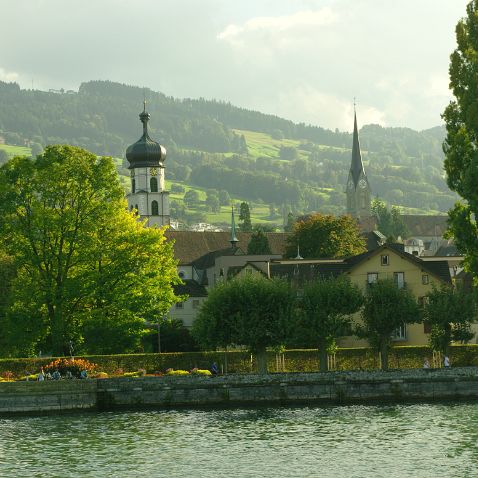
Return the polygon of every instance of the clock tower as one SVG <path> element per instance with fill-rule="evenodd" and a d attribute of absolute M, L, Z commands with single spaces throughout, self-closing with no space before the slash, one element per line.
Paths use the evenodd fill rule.
<path fill-rule="evenodd" d="M 347 204 L 347 213 L 358 219 L 371 216 L 371 190 L 364 168 L 361 155 L 357 124 L 356 114 L 354 109 L 354 128 L 353 135 L 352 156 L 351 165 L 346 186 Z"/>
<path fill-rule="evenodd" d="M 170 225 L 169 192 L 165 191 L 165 172 L 164 163 L 166 156 L 166 149 L 148 136 L 148 122 L 151 116 L 146 111 L 146 102 L 144 102 L 144 109 L 139 116 L 143 126 L 143 135 L 139 140 L 127 148 L 126 157 L 129 163 L 131 182 L 131 191 L 127 196 L 129 210 L 136 210 L 140 218 L 147 220 L 147 226 L 161 226 Z"/>

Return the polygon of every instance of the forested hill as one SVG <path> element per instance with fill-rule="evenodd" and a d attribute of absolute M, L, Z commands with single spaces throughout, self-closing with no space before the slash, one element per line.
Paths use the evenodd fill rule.
<path fill-rule="evenodd" d="M 151 136 L 164 144 L 168 150 L 168 178 L 204 188 L 223 189 L 233 195 L 279 207 L 283 205 L 297 212 L 316 210 L 342 213 L 345 202 L 343 191 L 350 162 L 351 134 L 297 123 L 277 117 L 236 107 L 224 102 L 200 99 L 177 99 L 146 89 L 105 81 L 91 81 L 81 85 L 78 92 L 48 92 L 20 89 L 17 84 L 0 82 L 0 134 L 10 144 L 38 143 L 42 145 L 53 143 L 67 143 L 84 147 L 96 153 L 123 157 L 126 146 L 139 138 L 141 131 L 138 115 L 145 95 L 152 118 L 150 122 Z M 443 157 L 441 146 L 444 136 L 443 126 L 420 132 L 405 128 L 385 128 L 375 125 L 366 125 L 360 131 L 364 161 L 374 194 L 396 205 L 427 211 L 446 211 L 456 198 L 448 191 L 443 178 Z"/>

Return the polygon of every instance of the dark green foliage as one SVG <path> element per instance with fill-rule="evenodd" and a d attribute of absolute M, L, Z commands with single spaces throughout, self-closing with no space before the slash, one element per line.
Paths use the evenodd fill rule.
<path fill-rule="evenodd" d="M 161 323 L 160 329 L 161 353 L 181 352 L 193 352 L 199 349 L 197 344 L 191 334 L 189 329 L 184 326 L 181 320 L 173 319 L 168 319 Z M 150 338 L 153 344 L 153 350 L 157 351 L 158 343 L 158 339 L 157 330 Z"/>
<path fill-rule="evenodd" d="M 205 188 L 227 189 L 229 193 L 251 200 L 260 199 L 267 203 L 292 205 L 295 210 L 343 214 L 345 199 L 341 192 L 350 163 L 351 135 L 302 124 L 232 106 L 228 103 L 203 100 L 178 100 L 146 89 L 149 112 L 153 115 L 150 124 L 152 137 L 160 140 L 168 149 L 167 178 L 186 181 Z M 140 136 L 140 126 L 137 116 L 142 104 L 144 89 L 111 82 L 93 81 L 81 85 L 78 94 L 58 94 L 20 89 L 18 85 L 0 82 L 0 124 L 6 131 L 0 133 L 8 144 L 24 145 L 26 139 L 40 144 L 65 143 L 85 147 L 98 154 L 111 154 L 123 158 L 126 147 Z M 405 128 L 384 128 L 377 125 L 363 126 L 360 133 L 368 175 L 374 192 L 388 202 L 405 207 L 446 210 L 455 202 L 455 195 L 450 193 L 442 177 L 443 156 L 440 145 L 445 134 L 442 127 L 420 132 Z M 300 141 L 301 158 L 297 161 L 285 161 L 270 157 L 248 158 L 247 145 L 242 133 L 233 133 L 237 129 L 257 131 Z M 231 157 L 225 153 L 238 153 Z"/>
<path fill-rule="evenodd" d="M 184 198 L 184 204 L 189 208 L 195 207 L 198 205 L 199 201 L 199 194 L 196 190 L 190 189 L 185 193 Z"/>
<path fill-rule="evenodd" d="M 409 290 L 404 287 L 399 289 L 393 280 L 379 280 L 369 286 L 365 298 L 364 307 L 362 313 L 363 324 L 356 327 L 355 333 L 360 337 L 367 339 L 371 346 L 381 353 L 382 369 L 386 370 L 388 367 L 388 350 L 392 343 L 392 337 L 395 331 L 406 324 L 421 322 L 421 314 L 415 298 Z"/>
<path fill-rule="evenodd" d="M 357 222 L 349 215 L 336 217 L 331 215 L 324 215 L 316 213 L 302 218 L 294 223 L 293 233 L 288 239 L 288 245 L 286 251 L 286 257 L 296 257 L 299 244 L 301 256 L 305 258 L 329 258 L 346 257 L 355 255 L 365 252 L 365 242 L 358 228 Z"/>
<path fill-rule="evenodd" d="M 240 205 L 239 223 L 239 227 L 242 232 L 251 232 L 252 230 L 252 225 L 250 215 L 250 208 L 248 203 L 244 202 L 243 201 Z"/>
<path fill-rule="evenodd" d="M 280 148 L 279 155 L 280 159 L 287 160 L 293 160 L 297 159 L 298 155 L 298 152 L 296 148 L 292 146 L 283 146 L 283 144 Z"/>
<path fill-rule="evenodd" d="M 450 86 L 456 99 L 447 106 L 444 112 L 443 117 L 446 123 L 447 135 L 443 148 L 446 155 L 445 168 L 449 187 L 460 195 L 466 201 L 457 204 L 449 213 L 450 235 L 455 238 L 455 243 L 460 251 L 465 255 L 465 266 L 475 277 L 478 273 L 478 167 L 478 78 L 476 73 L 478 68 L 478 0 L 472 0 L 467 6 L 466 10 L 467 16 L 458 23 L 456 29 L 457 49 L 452 53 L 449 71 L 450 77 Z"/>
<path fill-rule="evenodd" d="M 351 315 L 359 310 L 363 302 L 363 296 L 359 289 L 346 278 L 332 278 L 306 283 L 299 300 L 299 326 L 318 347 L 320 355 L 320 371 L 327 371 L 327 352 L 336 347 L 336 339 L 341 336 L 350 335 L 352 329 L 351 324 Z"/>
<path fill-rule="evenodd" d="M 388 238 L 392 238 L 395 240 L 399 238 L 405 239 L 409 236 L 409 232 L 401 216 L 399 207 L 393 206 L 390 211 L 384 202 L 377 198 L 372 201 L 371 210 L 377 221 L 377 229 Z"/>
<path fill-rule="evenodd" d="M 233 345 L 241 345 L 247 347 L 258 356 L 258 368 L 260 373 L 267 373 L 267 367 L 265 360 L 266 347 L 278 347 L 284 344 L 291 332 L 293 325 L 292 320 L 292 312 L 294 304 L 294 295 L 288 283 L 282 281 L 266 279 L 260 276 L 247 276 L 222 283 L 210 291 L 208 298 L 202 305 L 199 316 L 195 321 L 193 327 L 193 335 L 204 348 L 211 349 Z"/>
<path fill-rule="evenodd" d="M 231 199 L 229 193 L 225 190 L 220 190 L 218 194 L 219 200 L 221 206 L 229 206 L 231 201 Z"/>
<path fill-rule="evenodd" d="M 207 192 L 206 203 L 206 208 L 210 211 L 214 213 L 218 213 L 220 210 L 220 202 L 217 191 L 213 190 L 211 190 Z"/>
<path fill-rule="evenodd" d="M 443 285 L 440 289 L 434 288 L 431 292 L 427 294 L 427 301 L 424 308 L 424 319 L 431 324 L 430 344 L 433 349 L 448 354 L 451 341 L 465 343 L 472 339 L 474 334 L 471 330 L 471 324 L 477 320 L 477 312 L 476 295 L 475 291 L 466 291 L 461 286 L 455 287 L 448 285 Z"/>
<path fill-rule="evenodd" d="M 247 247 L 247 254 L 271 254 L 271 250 L 266 234 L 261 230 L 257 230 L 252 233 L 249 243 Z"/>

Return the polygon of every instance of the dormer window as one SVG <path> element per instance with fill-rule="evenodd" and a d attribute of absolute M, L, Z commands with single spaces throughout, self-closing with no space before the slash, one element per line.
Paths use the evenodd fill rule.
<path fill-rule="evenodd" d="M 389 259 L 389 255 L 381 255 L 381 265 L 384 266 L 388 266 L 390 264 Z"/>

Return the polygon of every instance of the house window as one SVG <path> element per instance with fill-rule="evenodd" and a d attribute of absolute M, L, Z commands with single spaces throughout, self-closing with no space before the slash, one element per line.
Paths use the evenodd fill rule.
<path fill-rule="evenodd" d="M 400 289 L 405 287 L 404 274 L 403 272 L 395 272 L 394 275 L 394 281 L 398 288 Z"/>
<path fill-rule="evenodd" d="M 367 285 L 370 286 L 375 283 L 377 282 L 378 278 L 378 273 L 374 273 L 376 272 L 372 273 L 367 273 Z"/>
<path fill-rule="evenodd" d="M 428 274 L 422 274 L 422 284 L 424 285 L 428 285 L 429 283 L 429 278 Z"/>
<path fill-rule="evenodd" d="M 184 302 L 179 302 L 178 303 L 177 302 L 175 306 L 176 308 L 177 309 L 184 309 Z"/>
<path fill-rule="evenodd" d="M 150 191 L 153 192 L 158 192 L 158 182 L 156 177 L 152 177 L 150 180 Z"/>
<path fill-rule="evenodd" d="M 381 255 L 381 265 L 384 266 L 388 266 L 389 264 L 389 255 Z"/>
<path fill-rule="evenodd" d="M 428 305 L 429 298 L 426 296 L 421 296 L 423 297 L 418 297 L 418 303 L 420 307 L 424 307 L 427 303 Z"/>
<path fill-rule="evenodd" d="M 427 334 L 430 334 L 432 330 L 431 323 L 429 321 L 425 320 L 423 323 L 423 332 Z"/>
<path fill-rule="evenodd" d="M 193 309 L 195 309 L 199 308 L 200 304 L 200 300 L 196 299 L 193 299 L 192 304 Z"/>
<path fill-rule="evenodd" d="M 159 211 L 158 202 L 154 200 L 151 204 L 151 213 L 153 216 L 157 216 L 159 215 Z"/>
<path fill-rule="evenodd" d="M 406 324 L 402 324 L 401 326 L 396 329 L 395 330 L 392 335 L 392 340 L 396 341 L 400 341 L 407 340 L 407 331 Z"/>
<path fill-rule="evenodd" d="M 184 271 L 180 271 L 179 274 L 178 274 L 181 279 L 184 279 L 185 275 Z"/>
<path fill-rule="evenodd" d="M 132 179 L 132 193 L 135 193 L 135 188 L 136 190 L 135 185 L 135 179 Z"/>

